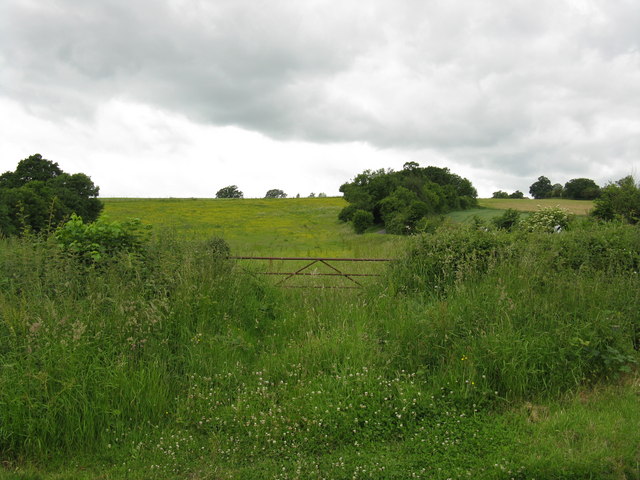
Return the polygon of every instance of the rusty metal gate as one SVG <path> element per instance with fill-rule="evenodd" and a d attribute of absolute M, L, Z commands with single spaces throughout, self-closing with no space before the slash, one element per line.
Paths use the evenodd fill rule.
<path fill-rule="evenodd" d="M 378 277 L 382 275 L 378 272 L 364 271 L 354 272 L 344 272 L 344 267 L 338 268 L 335 263 L 376 262 L 390 262 L 394 259 L 376 258 L 340 258 L 318 257 L 266 257 L 244 256 L 234 256 L 229 259 L 257 262 L 269 262 L 266 271 L 255 271 L 250 273 L 260 275 L 279 276 L 283 277 L 274 284 L 286 288 L 335 288 L 339 289 L 362 288 L 363 284 L 359 280 L 363 277 Z M 342 277 L 351 283 L 344 285 L 322 285 L 307 284 L 290 285 L 289 280 L 296 277 Z M 280 271 L 273 268 L 273 262 L 281 262 L 285 264 L 298 263 L 289 271 Z M 325 271 L 319 271 L 317 267 L 322 267 Z M 310 269 L 317 266 L 314 270 Z"/>

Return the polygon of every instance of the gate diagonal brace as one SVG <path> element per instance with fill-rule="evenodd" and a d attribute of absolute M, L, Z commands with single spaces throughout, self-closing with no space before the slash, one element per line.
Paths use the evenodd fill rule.
<path fill-rule="evenodd" d="M 290 278 L 297 275 L 306 269 L 310 267 L 316 263 L 318 263 L 318 260 L 314 260 L 298 270 L 294 272 L 290 275 L 278 282 L 274 285 L 280 285 L 286 281 Z"/>
<path fill-rule="evenodd" d="M 349 276 L 349 274 L 345 274 L 335 267 L 331 265 L 324 260 L 320 260 L 320 262 L 324 264 L 338 273 L 343 276 L 355 283 L 359 286 L 363 286 L 361 284 L 354 279 Z"/>

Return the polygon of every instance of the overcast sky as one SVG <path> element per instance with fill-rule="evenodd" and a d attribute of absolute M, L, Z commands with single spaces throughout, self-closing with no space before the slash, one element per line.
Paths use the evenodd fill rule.
<path fill-rule="evenodd" d="M 407 161 L 444 167 L 471 180 L 483 198 L 499 189 L 524 191 L 542 174 L 559 184 L 577 177 L 592 178 L 601 185 L 629 174 L 640 175 L 640 0 L 0 0 L 0 172 L 14 170 L 18 161 L 36 152 L 58 163 L 64 171 L 87 173 L 101 189 L 101 196 L 164 197 L 212 197 L 219 188 L 235 183 L 249 197 L 261 197 L 271 188 L 281 188 L 290 195 L 316 193 L 338 194 L 339 186 L 365 169 L 400 168 Z"/>

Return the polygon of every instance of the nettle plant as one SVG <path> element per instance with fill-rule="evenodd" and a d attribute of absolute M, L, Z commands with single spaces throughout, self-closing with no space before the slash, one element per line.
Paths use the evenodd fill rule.
<path fill-rule="evenodd" d="M 551 233 L 562 229 L 566 229 L 573 216 L 569 211 L 558 206 L 546 207 L 534 212 L 519 223 L 524 230 L 532 232 L 547 232 Z"/>
<path fill-rule="evenodd" d="M 91 223 L 84 223 L 81 217 L 73 214 L 67 222 L 56 231 L 55 240 L 63 252 L 76 257 L 86 264 L 93 265 L 103 264 L 120 253 L 141 254 L 147 241 L 147 229 L 139 219 L 133 219 L 123 222 L 111 222 L 103 218 Z"/>

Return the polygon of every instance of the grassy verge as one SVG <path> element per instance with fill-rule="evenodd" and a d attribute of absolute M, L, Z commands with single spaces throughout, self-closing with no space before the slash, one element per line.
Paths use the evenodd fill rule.
<path fill-rule="evenodd" d="M 54 478 L 197 478 L 332 478 L 489 478 L 637 478 L 640 416 L 637 377 L 640 288 L 640 243 L 637 228 L 619 225 L 581 224 L 561 235 L 488 231 L 446 226 L 435 234 L 412 238 L 396 255 L 401 259 L 379 283 L 361 291 L 281 290 L 207 251 L 207 242 L 157 233 L 142 256 L 126 254 L 93 268 L 61 253 L 52 242 L 41 239 L 3 240 L 0 250 L 0 454 L 3 480 Z"/>

